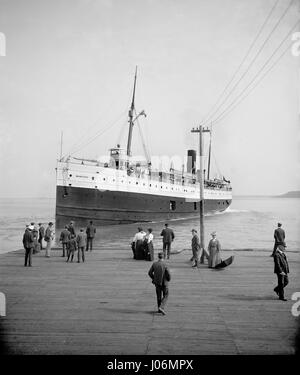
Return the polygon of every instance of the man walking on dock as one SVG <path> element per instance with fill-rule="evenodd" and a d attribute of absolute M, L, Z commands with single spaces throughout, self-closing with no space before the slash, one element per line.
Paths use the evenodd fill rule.
<path fill-rule="evenodd" d="M 288 284 L 289 280 L 288 279 L 289 268 L 287 258 L 285 254 L 284 255 L 285 248 L 283 245 L 279 245 L 274 254 L 274 273 L 276 273 L 278 280 L 278 285 L 274 288 L 274 292 L 278 295 L 280 300 L 284 301 L 288 301 L 284 297 L 284 289 Z"/>
<path fill-rule="evenodd" d="M 96 227 L 93 225 L 93 221 L 90 221 L 89 224 L 86 229 L 87 241 L 86 247 L 86 251 L 90 250 L 89 249 L 89 247 L 91 252 L 92 250 L 93 240 L 95 236 L 96 231 Z"/>
<path fill-rule="evenodd" d="M 164 255 L 161 251 L 158 255 L 158 261 L 154 262 L 149 270 L 148 274 L 156 288 L 156 292 L 157 300 L 158 311 L 164 315 L 165 315 L 165 307 L 168 297 L 169 292 L 168 289 L 168 283 L 171 279 L 171 275 L 167 266 L 163 260 Z"/>
<path fill-rule="evenodd" d="M 164 259 L 168 259 L 170 258 L 171 244 L 173 241 L 175 237 L 173 230 L 168 227 L 168 223 L 165 224 L 165 229 L 163 229 L 160 235 L 163 236 L 163 251 Z"/>
<path fill-rule="evenodd" d="M 30 267 L 32 266 L 32 256 L 34 245 L 34 237 L 32 231 L 34 226 L 28 225 L 27 224 L 25 232 L 23 236 L 23 244 L 25 251 L 25 261 L 24 266 L 26 267 L 28 263 L 29 268 Z"/>
<path fill-rule="evenodd" d="M 279 245 L 286 246 L 285 239 L 285 231 L 281 228 L 283 224 L 279 223 L 278 222 L 277 227 L 274 232 L 274 239 L 275 241 L 272 255 L 270 256 L 274 256 L 276 250 Z"/>

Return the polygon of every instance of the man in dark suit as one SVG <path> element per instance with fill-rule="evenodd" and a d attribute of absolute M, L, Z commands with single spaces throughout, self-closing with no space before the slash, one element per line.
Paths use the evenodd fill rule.
<path fill-rule="evenodd" d="M 275 241 L 272 255 L 270 256 L 274 256 L 276 250 L 279 245 L 281 245 L 286 246 L 285 239 L 285 231 L 281 228 L 282 226 L 281 222 L 276 225 L 279 226 L 275 229 L 274 233 L 274 237 Z"/>
<path fill-rule="evenodd" d="M 156 288 L 156 292 L 157 300 L 158 311 L 164 315 L 166 314 L 164 309 L 168 298 L 169 291 L 168 293 L 168 283 L 171 279 L 171 275 L 168 268 L 163 260 L 163 253 L 160 252 L 158 255 L 158 261 L 154 262 L 149 270 L 148 274 Z"/>
<path fill-rule="evenodd" d="M 170 258 L 171 244 L 175 237 L 174 233 L 172 229 L 168 228 L 168 224 L 166 222 L 165 227 L 165 229 L 163 229 L 160 235 L 163 236 L 163 249 L 164 259 L 167 257 L 168 260 Z"/>
<path fill-rule="evenodd" d="M 193 256 L 191 259 L 191 261 L 194 261 L 194 265 L 193 263 L 192 267 L 198 267 L 198 262 L 200 246 L 199 238 L 197 234 L 197 230 L 193 229 L 192 230 L 192 239 L 191 244 Z"/>
<path fill-rule="evenodd" d="M 280 300 L 284 301 L 288 301 L 284 297 L 284 288 L 288 283 L 289 282 L 288 278 L 289 268 L 287 258 L 285 254 L 284 255 L 285 248 L 283 245 L 279 245 L 275 251 L 274 258 L 274 273 L 276 273 L 278 280 L 278 285 L 274 288 L 274 292 L 278 295 Z"/>
<path fill-rule="evenodd" d="M 95 236 L 96 231 L 96 227 L 93 225 L 93 221 L 90 221 L 89 224 L 86 229 L 87 241 L 86 247 L 86 251 L 90 250 L 89 249 L 89 247 L 91 252 L 92 250 L 93 240 Z"/>
<path fill-rule="evenodd" d="M 31 225 L 27 225 L 26 228 L 25 232 L 23 236 L 23 244 L 25 251 L 25 261 L 24 266 L 27 266 L 27 262 L 30 268 L 32 265 L 32 256 L 34 245 L 34 237 L 32 232 L 33 228 L 33 226 Z"/>

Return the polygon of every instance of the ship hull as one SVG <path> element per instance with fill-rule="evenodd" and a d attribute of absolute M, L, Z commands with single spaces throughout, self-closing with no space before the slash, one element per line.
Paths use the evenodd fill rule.
<path fill-rule="evenodd" d="M 192 202 L 182 198 L 139 193 L 115 191 L 103 191 L 89 188 L 57 186 L 56 193 L 56 228 L 62 228 L 72 220 L 76 222 L 76 226 L 86 226 L 89 220 L 93 220 L 95 225 L 102 225 L 125 224 L 137 222 L 148 222 L 196 217 L 199 215 L 199 202 Z M 220 199 L 205 199 L 204 206 L 204 214 L 224 211 L 231 203 L 231 199 Z"/>

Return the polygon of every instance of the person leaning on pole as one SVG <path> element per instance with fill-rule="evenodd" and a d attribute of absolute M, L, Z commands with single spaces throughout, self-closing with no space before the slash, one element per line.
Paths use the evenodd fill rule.
<path fill-rule="evenodd" d="M 197 234 L 197 230 L 196 229 L 192 229 L 192 239 L 191 244 L 193 256 L 192 255 L 191 261 L 194 261 L 194 265 L 193 263 L 192 267 L 198 267 L 198 265 L 199 259 L 198 261 L 199 255 L 200 245 L 199 238 Z"/>

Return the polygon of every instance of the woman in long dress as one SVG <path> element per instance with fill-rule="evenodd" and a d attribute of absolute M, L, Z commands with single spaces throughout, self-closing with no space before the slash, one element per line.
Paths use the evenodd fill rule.
<path fill-rule="evenodd" d="M 141 260 L 145 259 L 144 252 L 144 239 L 146 234 L 140 226 L 138 229 L 138 231 L 135 235 L 132 242 L 134 243 L 134 252 L 135 258 L 133 258 L 137 260 Z"/>
<path fill-rule="evenodd" d="M 148 232 L 145 238 L 146 244 L 146 260 L 151 261 L 155 260 L 154 259 L 154 254 L 153 239 L 152 228 L 150 228 L 149 227 Z"/>
<path fill-rule="evenodd" d="M 209 243 L 208 248 L 209 256 L 209 260 L 208 265 L 209 263 L 209 268 L 215 268 L 217 264 L 219 264 L 221 261 L 220 253 L 221 247 L 219 240 L 216 237 L 216 232 L 212 232 L 211 234 L 212 238 Z"/>

